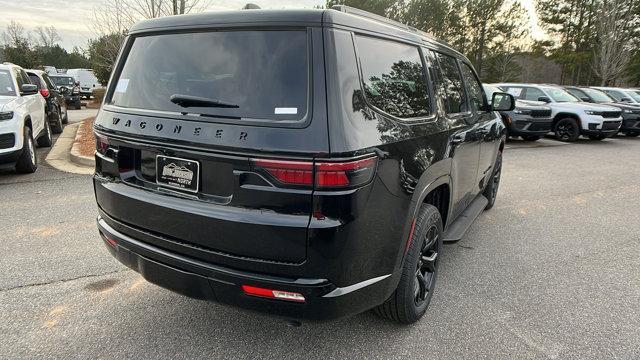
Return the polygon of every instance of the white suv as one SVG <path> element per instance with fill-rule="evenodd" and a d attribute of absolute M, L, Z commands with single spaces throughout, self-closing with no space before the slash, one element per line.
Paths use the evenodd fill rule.
<path fill-rule="evenodd" d="M 576 141 L 580 135 L 588 136 L 591 140 L 600 140 L 616 135 L 622 123 L 621 109 L 614 107 L 583 102 L 572 95 L 562 88 L 552 85 L 518 84 L 508 83 L 506 84 L 496 84 L 501 88 L 518 99 L 527 100 L 544 101 L 552 110 L 553 123 L 552 130 L 555 134 L 556 139 L 569 142 Z"/>
<path fill-rule="evenodd" d="M 46 102 L 38 91 L 37 85 L 32 84 L 27 74 L 21 67 L 8 63 L 0 64 L 0 168 L 13 167 L 20 173 L 33 173 L 37 167 L 37 158 L 35 154 L 35 146 L 34 139 L 37 139 L 38 145 L 47 147 L 52 145 L 51 131 L 45 115 Z"/>

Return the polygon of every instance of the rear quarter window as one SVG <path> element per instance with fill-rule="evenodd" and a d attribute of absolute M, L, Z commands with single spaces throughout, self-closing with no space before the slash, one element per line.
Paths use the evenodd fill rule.
<path fill-rule="evenodd" d="M 192 33 L 177 33 L 135 37 L 123 67 L 114 85 L 109 103 L 121 107 L 170 112 L 186 112 L 207 118 L 250 119 L 277 121 L 299 121 L 305 118 L 308 109 L 309 83 L 308 35 L 307 30 L 297 30 L 251 31 L 247 30 Z M 209 99 L 238 106 L 233 108 L 195 106 L 184 108 L 170 101 L 171 95 L 185 95 Z"/>
<path fill-rule="evenodd" d="M 356 36 L 356 46 L 359 60 L 361 65 L 363 85 L 366 99 L 373 106 L 390 115 L 403 119 L 419 118 L 431 115 L 430 99 L 426 83 L 426 76 L 418 47 L 401 43 L 362 36 Z"/>

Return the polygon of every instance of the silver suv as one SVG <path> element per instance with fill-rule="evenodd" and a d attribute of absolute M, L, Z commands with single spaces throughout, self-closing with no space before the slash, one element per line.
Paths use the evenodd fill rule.
<path fill-rule="evenodd" d="M 560 87 L 549 85 L 525 84 L 506 83 L 497 85 L 518 99 L 527 100 L 544 101 L 552 110 L 553 125 L 551 129 L 557 140 L 568 142 L 576 141 L 580 135 L 587 136 L 593 140 L 600 140 L 616 135 L 622 123 L 621 109 L 614 107 L 583 102 Z"/>

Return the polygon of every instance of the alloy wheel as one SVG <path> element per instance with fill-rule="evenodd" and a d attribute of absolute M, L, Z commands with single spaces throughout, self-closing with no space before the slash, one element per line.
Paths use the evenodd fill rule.
<path fill-rule="evenodd" d="M 563 140 L 569 140 L 575 131 L 575 126 L 574 128 L 573 124 L 567 123 L 562 123 L 557 127 L 556 131 L 559 137 Z"/>
<path fill-rule="evenodd" d="M 419 256 L 420 256 L 416 267 L 414 285 L 414 298 L 416 306 L 421 306 L 428 298 L 434 287 L 435 283 L 434 281 L 437 268 L 438 256 L 438 239 L 440 235 L 436 225 L 432 225 L 426 233 Z"/>

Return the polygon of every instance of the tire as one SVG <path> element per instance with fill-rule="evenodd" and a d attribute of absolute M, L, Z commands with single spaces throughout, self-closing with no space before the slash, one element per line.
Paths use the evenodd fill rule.
<path fill-rule="evenodd" d="M 522 136 L 521 136 L 523 140 L 528 141 L 536 141 L 540 139 L 542 137 L 538 136 L 528 135 L 524 135 Z"/>
<path fill-rule="evenodd" d="M 413 236 L 405 257 L 400 280 L 397 288 L 388 300 L 374 309 L 377 314 L 388 319 L 404 324 L 410 324 L 416 322 L 425 314 L 434 292 L 439 265 L 442 252 L 443 227 L 441 215 L 436 207 L 425 203 L 420 209 L 416 221 Z"/>
<path fill-rule="evenodd" d="M 77 110 L 81 110 L 82 108 L 82 103 L 80 99 L 79 99 L 75 105 L 75 109 Z"/>
<path fill-rule="evenodd" d="M 36 171 L 37 167 L 37 157 L 35 153 L 35 146 L 31 129 L 25 126 L 23 131 L 24 135 L 23 147 L 22 152 L 15 166 L 18 173 L 32 173 Z"/>
<path fill-rule="evenodd" d="M 48 121 L 44 121 L 44 133 L 37 139 L 37 143 L 39 147 L 50 147 L 52 144 L 52 138 L 50 125 Z"/>
<path fill-rule="evenodd" d="M 626 135 L 624 136 L 631 137 L 638 137 L 640 134 L 640 132 L 628 132 L 624 134 Z"/>
<path fill-rule="evenodd" d="M 64 115 L 62 119 L 62 124 L 68 124 L 68 107 L 65 106 L 64 111 Z"/>
<path fill-rule="evenodd" d="M 588 137 L 592 140 L 596 141 L 600 141 L 606 138 L 606 136 L 602 135 L 589 135 Z"/>
<path fill-rule="evenodd" d="M 59 108 L 56 108 L 56 112 L 52 116 L 48 118 L 53 134 L 58 134 L 62 133 L 63 129 L 63 125 Z"/>
<path fill-rule="evenodd" d="M 557 122 L 554 129 L 555 137 L 557 140 L 565 142 L 574 142 L 579 138 L 580 134 L 580 129 L 578 124 L 576 120 L 572 118 L 563 118 Z"/>
<path fill-rule="evenodd" d="M 483 192 L 483 194 L 489 201 L 484 210 L 490 210 L 494 205 L 496 200 L 500 182 L 501 178 L 502 160 L 502 152 L 499 152 L 497 156 L 495 165 L 493 173 L 488 183 Z"/>

